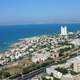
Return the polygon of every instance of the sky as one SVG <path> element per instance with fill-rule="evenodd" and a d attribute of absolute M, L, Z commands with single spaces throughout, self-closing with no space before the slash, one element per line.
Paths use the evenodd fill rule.
<path fill-rule="evenodd" d="M 47 23 L 80 23 L 80 0 L 0 0 L 0 25 L 8 25 L 23 24 L 32 24 Z"/>

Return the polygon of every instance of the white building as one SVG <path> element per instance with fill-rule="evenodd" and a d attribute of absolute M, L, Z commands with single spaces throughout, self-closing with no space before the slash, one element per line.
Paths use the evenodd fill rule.
<path fill-rule="evenodd" d="M 62 27 L 64 26 L 61 26 L 61 35 L 67 35 L 67 27 L 66 26 Z"/>
<path fill-rule="evenodd" d="M 63 75 L 61 79 L 62 80 L 74 80 L 74 77 L 70 74 L 65 74 L 67 75 Z"/>
<path fill-rule="evenodd" d="M 80 72 L 80 57 L 77 57 L 75 61 L 73 63 L 73 70 L 76 72 Z"/>
<path fill-rule="evenodd" d="M 80 39 L 78 38 L 76 39 L 74 39 L 71 43 L 75 45 L 76 46 L 80 46 Z"/>
<path fill-rule="evenodd" d="M 62 73 L 55 70 L 54 66 L 50 66 L 52 67 L 46 68 L 46 73 L 49 75 L 51 75 L 52 72 L 53 76 L 59 79 L 61 79 L 62 75 Z"/>
<path fill-rule="evenodd" d="M 49 56 L 50 58 L 50 54 L 47 52 L 43 53 L 43 52 L 40 53 L 36 52 L 32 54 L 32 62 L 36 63 L 37 62 L 43 62 L 48 59 Z"/>
<path fill-rule="evenodd" d="M 0 60 L 0 65 L 4 65 L 5 61 L 6 60 Z"/>
<path fill-rule="evenodd" d="M 73 64 L 73 71 L 78 72 L 80 72 L 80 56 L 78 56 L 74 58 L 70 60 L 68 60 L 69 65 L 70 64 Z"/>

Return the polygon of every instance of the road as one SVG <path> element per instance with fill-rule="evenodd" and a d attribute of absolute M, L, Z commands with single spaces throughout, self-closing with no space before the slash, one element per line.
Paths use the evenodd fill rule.
<path fill-rule="evenodd" d="M 41 67 L 43 68 L 38 69 L 27 74 L 21 77 L 16 78 L 16 80 L 25 80 L 30 79 L 36 75 L 40 74 L 41 73 L 45 72 L 46 67 Z"/>

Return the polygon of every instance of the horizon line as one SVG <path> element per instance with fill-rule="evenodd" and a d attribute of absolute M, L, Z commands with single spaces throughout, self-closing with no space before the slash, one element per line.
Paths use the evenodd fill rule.
<path fill-rule="evenodd" d="M 37 25 L 50 24 L 64 24 L 62 25 L 67 24 L 80 24 L 80 22 L 64 22 L 66 23 L 62 22 L 64 23 L 27 23 L 15 24 L 0 24 L 0 26 L 9 26 L 22 25 Z"/>

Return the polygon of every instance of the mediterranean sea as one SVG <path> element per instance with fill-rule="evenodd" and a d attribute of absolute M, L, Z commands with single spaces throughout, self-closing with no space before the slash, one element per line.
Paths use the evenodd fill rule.
<path fill-rule="evenodd" d="M 68 31 L 75 32 L 80 30 L 80 24 L 32 24 L 28 25 L 14 25 L 10 26 L 12 25 L 6 26 L 0 26 L 0 52 L 4 52 L 4 51 L 8 50 L 10 45 L 16 42 L 20 39 L 25 38 L 41 35 L 47 35 L 48 33 L 48 35 L 52 34 L 50 35 L 55 34 L 56 34 L 60 33 L 60 29 L 61 25 L 64 26 L 66 25 L 68 27 Z"/>

